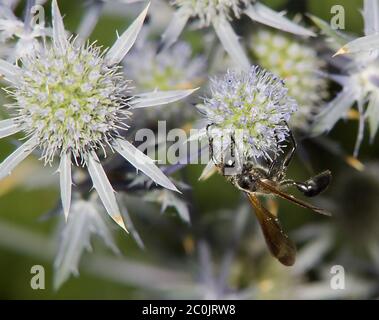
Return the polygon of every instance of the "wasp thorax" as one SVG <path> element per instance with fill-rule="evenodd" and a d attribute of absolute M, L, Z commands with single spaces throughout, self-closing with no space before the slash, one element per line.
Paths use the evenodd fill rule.
<path fill-rule="evenodd" d="M 28 135 L 35 136 L 44 152 L 45 162 L 51 161 L 56 153 L 71 150 L 75 156 L 81 156 L 85 152 L 107 142 L 110 137 L 117 135 L 117 128 L 125 126 L 121 122 L 129 116 L 129 112 L 125 109 L 127 102 L 124 97 L 128 85 L 119 72 L 119 67 L 107 67 L 101 54 L 100 49 L 94 46 L 76 47 L 70 41 L 65 49 L 50 45 L 22 59 L 22 74 L 17 86 L 12 93 L 16 101 L 11 107 L 17 110 L 18 121 Z"/>
<path fill-rule="evenodd" d="M 231 20 L 232 14 L 239 19 L 243 8 L 250 0 L 174 0 L 173 4 L 186 9 L 191 16 L 198 18 L 203 26 L 209 26 L 214 18 L 221 16 Z"/>

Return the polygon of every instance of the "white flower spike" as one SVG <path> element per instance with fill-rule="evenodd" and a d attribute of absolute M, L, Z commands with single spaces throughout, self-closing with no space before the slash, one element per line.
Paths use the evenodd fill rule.
<path fill-rule="evenodd" d="M 17 149 L 0 164 L 0 180 L 1 180 L 10 174 L 11 174 L 12 170 L 28 156 L 30 155 L 37 146 L 37 138 L 33 137 L 22 145 Z"/>
<path fill-rule="evenodd" d="M 20 131 L 21 130 L 15 121 L 11 119 L 6 119 L 8 120 L 4 120 L 0 121 L 0 139 L 14 134 Z"/>
<path fill-rule="evenodd" d="M 125 140 L 118 139 L 113 145 L 114 149 L 128 161 L 137 169 L 142 171 L 154 181 L 165 188 L 175 191 L 179 192 L 175 186 L 154 164 L 153 160 L 147 156 L 139 150 L 135 148 L 132 144 Z"/>
<path fill-rule="evenodd" d="M 301 26 L 300 26 L 286 18 L 284 16 L 282 13 L 278 13 L 274 11 L 268 7 L 258 2 L 254 4 L 249 4 L 245 10 L 245 14 L 249 16 L 253 20 L 258 22 L 272 27 L 283 31 L 302 36 L 316 36 L 313 32 Z"/>
<path fill-rule="evenodd" d="M 58 7 L 57 0 L 53 0 L 52 5 L 52 14 L 53 36 L 53 40 L 54 44 L 62 50 L 65 50 L 68 44 L 68 43 L 62 17 L 60 11 Z"/>
<path fill-rule="evenodd" d="M 8 91 L 14 102 L 8 106 L 13 118 L 0 121 L 0 139 L 22 131 L 28 140 L 0 164 L 0 179 L 4 178 L 22 161 L 36 149 L 40 151 L 45 164 L 51 163 L 56 157 L 60 157 L 59 167 L 62 205 L 66 220 L 70 211 L 72 181 L 71 172 L 73 164 L 87 167 L 95 188 L 108 213 L 122 228 L 126 229 L 113 189 L 102 167 L 97 155 L 97 150 L 105 150 L 108 146 L 113 151 L 117 151 L 130 162 L 150 177 L 156 183 L 171 190 L 178 191 L 171 181 L 162 173 L 152 160 L 122 138 L 122 130 L 127 130 L 128 126 L 124 121 L 130 119 L 132 107 L 144 107 L 160 105 L 179 100 L 191 94 L 194 90 L 184 90 L 147 93 L 133 96 L 130 92 L 129 80 L 125 79 L 118 64 L 134 43 L 144 21 L 149 4 L 106 54 L 94 44 L 78 45 L 72 37 L 67 37 L 57 0 L 52 1 L 53 36 L 52 43 L 45 41 L 38 49 L 20 59 L 20 63 L 16 66 L 0 59 L 0 73 L 11 85 Z"/>
<path fill-rule="evenodd" d="M 60 182 L 61 194 L 63 211 L 65 216 L 66 221 L 67 221 L 69 213 L 71 202 L 72 181 L 71 168 L 71 154 L 68 152 L 61 154 L 60 166 L 59 164 Z"/>
<path fill-rule="evenodd" d="M 158 92 L 158 91 L 140 94 L 131 102 L 131 109 L 144 108 L 148 107 L 161 105 L 173 102 L 182 99 L 186 97 L 194 92 L 200 88 L 196 88 L 191 90 L 182 90 L 164 91 Z"/>
<path fill-rule="evenodd" d="M 335 53 L 333 57 L 344 54 L 350 53 L 350 54 L 363 52 L 366 51 L 372 51 L 379 50 L 379 34 L 371 34 L 373 35 L 369 35 L 362 37 L 358 38 L 348 43 L 342 47 Z"/>
<path fill-rule="evenodd" d="M 135 42 L 140 31 L 148 11 L 150 4 L 147 5 L 147 6 L 139 16 L 125 32 L 119 37 L 115 43 L 106 54 L 105 58 L 109 66 L 111 66 L 120 62 L 128 52 Z"/>

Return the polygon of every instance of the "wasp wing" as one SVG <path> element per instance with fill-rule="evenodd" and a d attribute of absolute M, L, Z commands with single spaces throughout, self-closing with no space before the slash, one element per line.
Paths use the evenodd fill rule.
<path fill-rule="evenodd" d="M 327 211 L 323 209 L 317 207 L 309 203 L 299 199 L 290 194 L 288 194 L 280 190 L 276 187 L 262 180 L 258 180 L 257 183 L 261 188 L 262 189 L 269 193 L 271 193 L 290 201 L 300 206 L 311 210 L 317 213 L 324 215 L 331 216 L 331 214 Z"/>
<path fill-rule="evenodd" d="M 247 193 L 250 202 L 254 209 L 256 215 L 261 227 L 267 244 L 269 249 L 273 256 L 277 258 L 283 265 L 290 266 L 294 264 L 296 257 L 296 248 L 292 241 L 288 237 L 284 232 L 280 226 L 276 217 L 272 214 L 264 207 L 256 196 L 252 193 Z"/>

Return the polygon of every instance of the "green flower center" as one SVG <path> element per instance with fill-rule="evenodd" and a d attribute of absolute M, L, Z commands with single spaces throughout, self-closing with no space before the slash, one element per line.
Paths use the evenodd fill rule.
<path fill-rule="evenodd" d="M 118 71 L 119 67 L 107 68 L 104 63 L 98 48 L 92 46 L 77 48 L 71 44 L 64 52 L 54 47 L 48 47 L 32 56 L 24 58 L 22 62 L 23 75 L 18 88 L 13 93 L 17 101 L 13 106 L 18 110 L 19 119 L 27 134 L 37 136 L 41 145 L 46 151 L 46 161 L 50 161 L 57 150 L 65 151 L 71 149 L 77 157 L 88 149 L 96 148 L 98 144 L 108 137 L 115 134 L 117 126 L 122 126 L 121 120 L 128 117 L 128 112 L 122 109 L 127 106 L 124 96 L 126 87 L 126 83 Z"/>

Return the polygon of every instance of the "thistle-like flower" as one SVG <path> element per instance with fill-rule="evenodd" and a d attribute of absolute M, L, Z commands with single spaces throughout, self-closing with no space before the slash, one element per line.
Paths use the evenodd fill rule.
<path fill-rule="evenodd" d="M 177 6 L 183 8 L 191 14 L 191 17 L 195 17 L 199 19 L 200 25 L 202 27 L 207 27 L 211 25 L 213 20 L 219 16 L 225 17 L 229 20 L 232 20 L 233 16 L 240 19 L 244 7 L 247 6 L 250 1 L 248 0 L 203 0 L 199 1 L 185 0 L 174 0 L 172 3 Z"/>
<path fill-rule="evenodd" d="M 0 164 L 0 180 L 8 175 L 16 166 L 36 149 L 40 150 L 45 164 L 50 162 L 56 157 L 60 157 L 59 167 L 62 203 L 66 219 L 70 210 L 72 180 L 71 176 L 72 158 L 76 165 L 86 166 L 96 189 L 108 213 L 121 227 L 125 227 L 115 196 L 113 189 L 99 160 L 96 151 L 100 149 L 105 152 L 107 147 L 117 152 L 133 165 L 161 185 L 172 190 L 177 190 L 171 181 L 154 165 L 153 160 L 149 158 L 122 137 L 122 130 L 128 129 L 124 121 L 130 119 L 132 108 L 141 108 L 173 102 L 190 94 L 193 90 L 144 93 L 137 96 L 131 96 L 128 80 L 124 79 L 118 64 L 124 57 L 132 46 L 141 28 L 147 12 L 148 6 L 125 32 L 119 38 L 110 49 L 102 52 L 95 44 L 81 46 L 77 46 L 74 39 L 67 38 L 57 1 L 52 1 L 53 36 L 52 43 L 44 42 L 40 49 L 23 58 L 19 67 L 0 59 L 0 72 L 11 85 L 8 91 L 14 98 L 14 103 L 9 106 L 13 117 L 0 122 L 0 139 L 22 131 L 27 141 Z"/>
<path fill-rule="evenodd" d="M 264 159 L 269 160 L 281 151 L 281 142 L 285 141 L 289 134 L 289 129 L 287 123 L 290 119 L 291 114 L 297 110 L 297 105 L 294 99 L 287 96 L 287 91 L 282 80 L 265 70 L 253 65 L 248 72 L 239 72 L 229 71 L 221 78 L 215 78 L 211 80 L 211 97 L 205 98 L 204 104 L 199 106 L 200 111 L 204 113 L 208 121 L 213 127 L 208 133 L 213 138 L 228 138 L 224 135 L 233 135 L 240 129 L 240 139 L 235 139 L 238 156 L 243 161 Z"/>
<path fill-rule="evenodd" d="M 192 59 L 192 51 L 190 46 L 185 42 L 178 42 L 163 54 L 156 55 L 156 51 L 157 47 L 153 41 L 140 43 L 132 50 L 125 64 L 125 72 L 130 75 L 138 86 L 144 89 L 157 89 L 162 90 L 183 89 L 187 88 L 192 84 L 199 84 L 205 76 L 204 71 L 206 66 L 204 58 L 200 55 Z M 143 64 L 137 62 L 143 60 Z"/>
<path fill-rule="evenodd" d="M 136 86 L 144 90 L 174 90 L 187 89 L 195 86 L 199 86 L 205 79 L 205 73 L 206 63 L 205 59 L 201 56 L 192 57 L 192 51 L 190 46 L 185 42 L 179 42 L 167 50 L 162 54 L 156 55 L 157 43 L 150 41 L 138 41 L 125 62 L 125 74 L 133 78 Z M 167 119 L 176 120 L 185 119 L 193 115 L 193 108 L 178 108 L 174 104 L 164 108 L 155 108 L 150 110 L 144 115 L 152 119 Z"/>
<path fill-rule="evenodd" d="M 242 14 L 245 14 L 253 20 L 284 31 L 304 36 L 310 36 L 314 35 L 312 32 L 302 27 L 287 19 L 281 14 L 274 11 L 257 1 L 245 0 L 173 0 L 172 5 L 178 8 L 174 15 L 172 20 L 162 37 L 162 44 L 161 49 L 167 48 L 175 43 L 190 18 L 195 18 L 199 23 L 200 28 L 207 27 L 212 25 L 224 48 L 232 58 L 236 64 L 246 69 L 250 67 L 249 61 L 230 23 L 234 18 L 239 19 Z"/>
<path fill-rule="evenodd" d="M 344 56 L 343 63 L 337 64 L 334 57 L 334 61 L 341 70 L 341 74 L 333 74 L 329 77 L 341 85 L 342 89 L 338 94 L 323 110 L 316 119 L 313 129 L 314 134 L 319 134 L 330 131 L 339 120 L 346 117 L 350 108 L 356 103 L 359 114 L 359 126 L 357 139 L 354 151 L 354 156 L 358 155 L 360 145 L 364 137 L 364 131 L 365 121 L 368 122 L 370 130 L 370 140 L 373 141 L 379 126 L 379 79 L 378 75 L 379 69 L 379 47 L 374 45 L 375 41 L 371 42 L 361 38 L 353 41 L 338 51 L 336 55 L 349 52 L 358 53 L 358 55 Z M 368 37 L 375 36 L 379 30 L 379 5 L 377 1 L 371 0 L 365 0 L 364 5 L 363 14 L 365 26 L 365 33 Z M 343 33 L 338 33 L 321 20 L 314 18 L 313 19 L 317 25 L 334 40 L 332 41 L 342 46 L 351 38 Z M 368 47 L 372 50 L 367 51 Z"/>
<path fill-rule="evenodd" d="M 327 65 L 322 59 L 318 57 L 315 49 L 309 45 L 280 32 L 264 30 L 260 29 L 252 38 L 250 47 L 254 56 L 258 59 L 259 64 L 266 69 L 276 74 L 284 80 L 288 89 L 288 94 L 296 100 L 299 106 L 298 111 L 291 117 L 290 126 L 304 130 L 309 129 L 309 123 L 319 110 L 323 98 L 327 97 L 327 79 L 317 74 Z"/>

